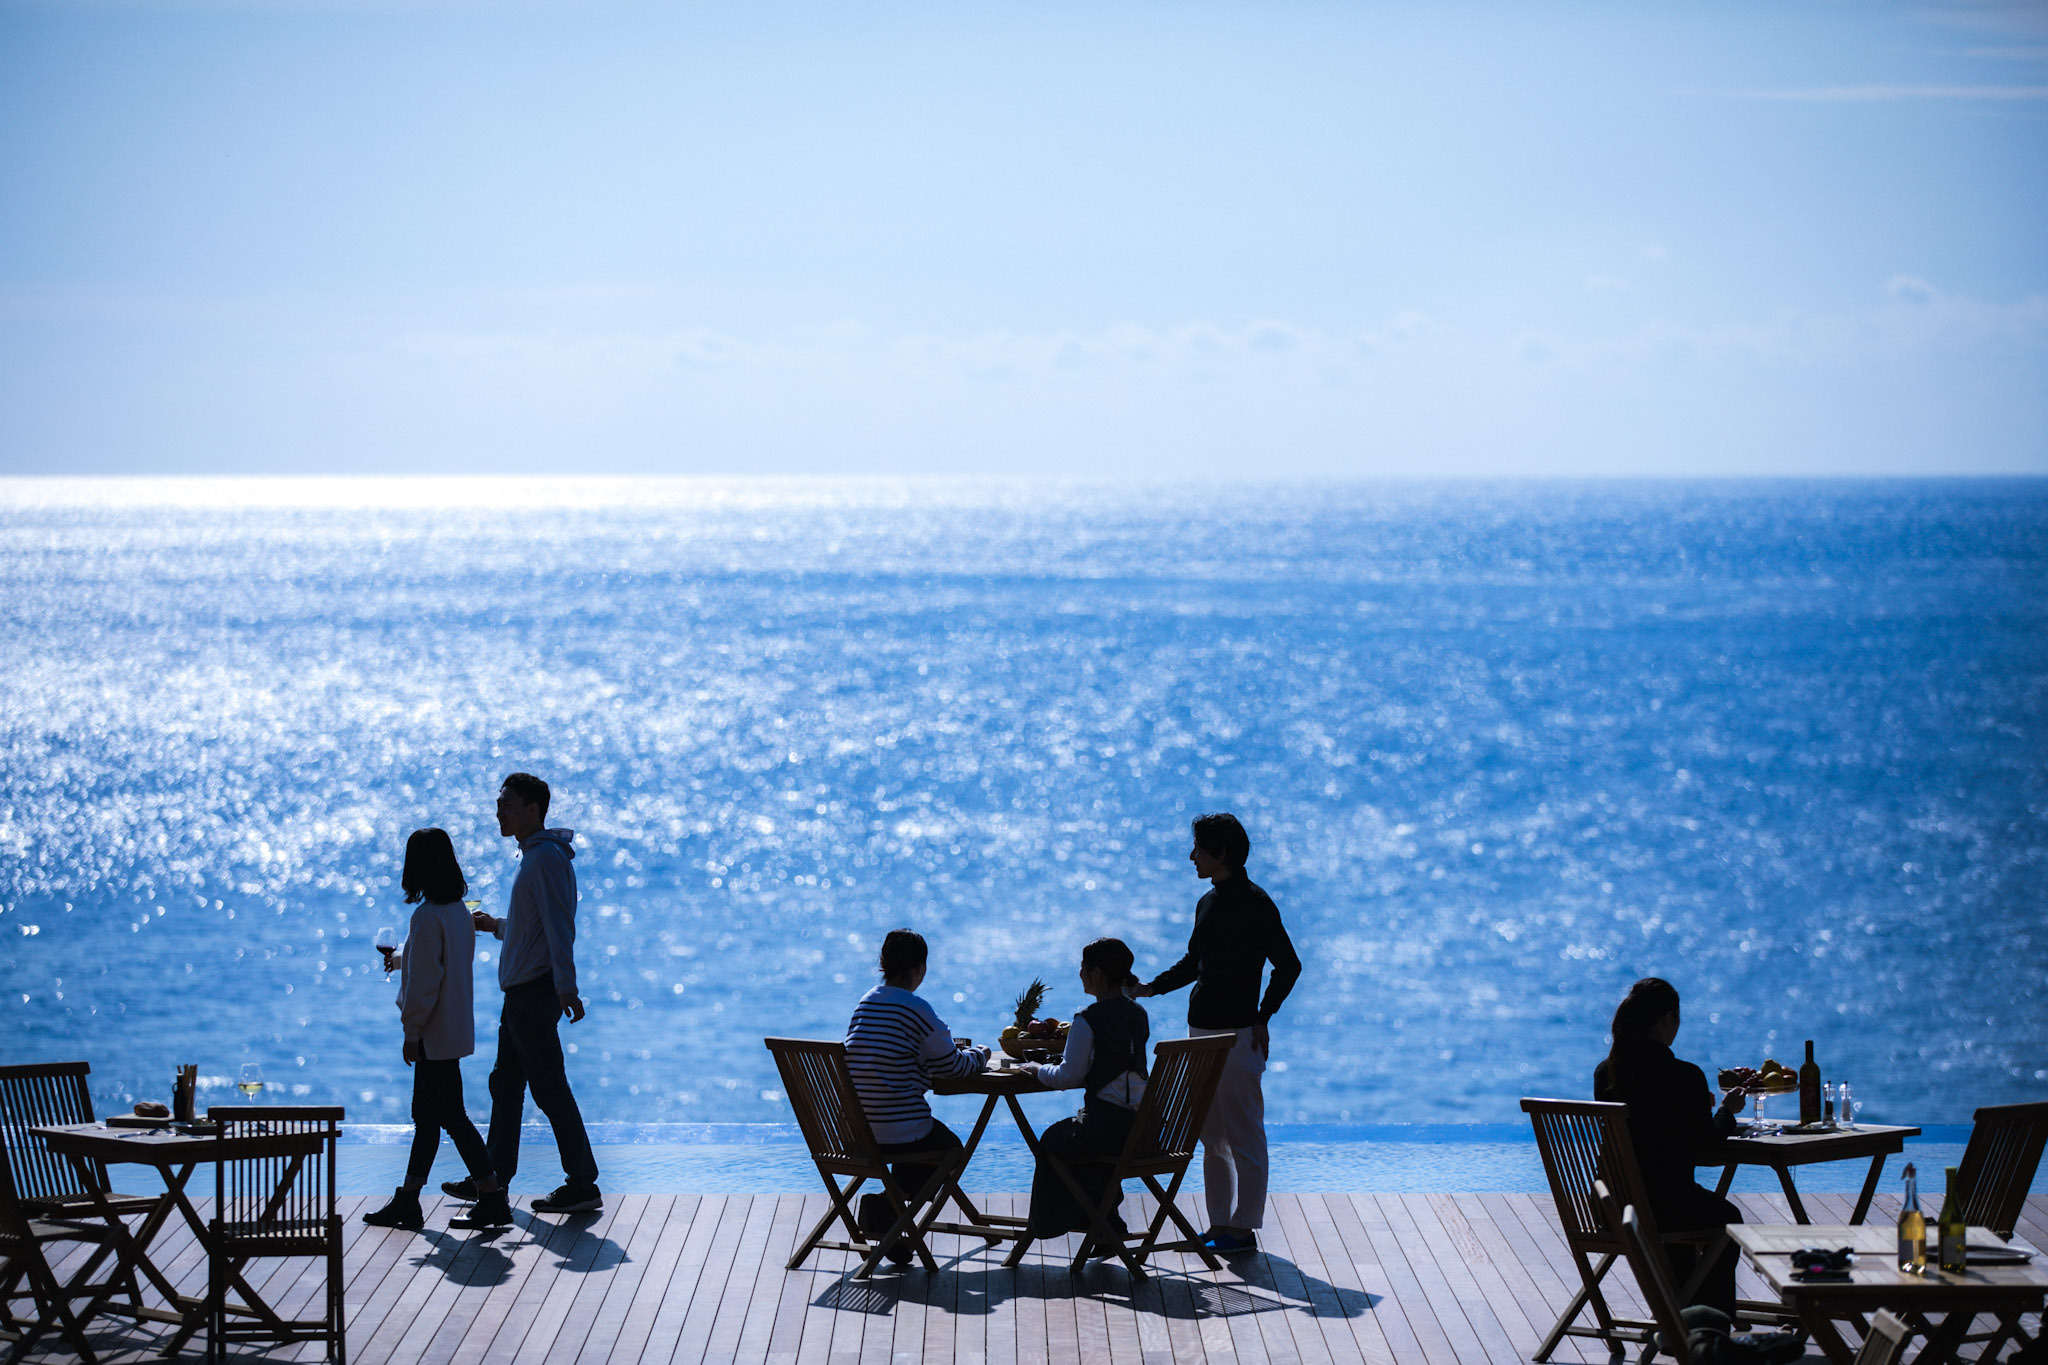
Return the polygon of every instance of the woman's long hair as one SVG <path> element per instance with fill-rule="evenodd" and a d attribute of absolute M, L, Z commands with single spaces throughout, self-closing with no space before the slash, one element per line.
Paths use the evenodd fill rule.
<path fill-rule="evenodd" d="M 1649 1030 L 1661 1018 L 1680 1009 L 1680 997 L 1674 986 L 1660 978 L 1651 977 L 1638 980 L 1618 1006 L 1612 1019 L 1609 1070 L 1617 1086 L 1625 1085 L 1625 1073 L 1631 1072 L 1650 1041 Z"/>
<path fill-rule="evenodd" d="M 406 903 L 449 903 L 463 900 L 468 888 L 448 834 L 441 828 L 431 827 L 414 831 L 408 838 L 401 878 Z"/>

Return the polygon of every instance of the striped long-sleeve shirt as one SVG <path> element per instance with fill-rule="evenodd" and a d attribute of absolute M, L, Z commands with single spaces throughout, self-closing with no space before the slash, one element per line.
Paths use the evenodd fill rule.
<path fill-rule="evenodd" d="M 845 1045 L 853 1083 L 876 1140 L 885 1144 L 917 1141 L 930 1131 L 933 1116 L 924 1094 L 931 1079 L 971 1075 L 984 1068 L 985 1049 L 955 1049 L 949 1029 L 925 1000 L 909 990 L 883 984 L 869 991 L 856 1006 L 848 1027 Z"/>

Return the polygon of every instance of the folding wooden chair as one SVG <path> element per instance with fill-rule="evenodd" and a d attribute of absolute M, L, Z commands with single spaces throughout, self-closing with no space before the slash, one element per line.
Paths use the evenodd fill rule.
<path fill-rule="evenodd" d="M 2048 1100 L 2016 1104 L 1980 1107 L 1974 1113 L 1972 1131 L 1958 1169 L 1957 1179 L 1967 1225 L 1986 1227 L 2006 1238 L 2011 1238 L 2048 1139 Z"/>
<path fill-rule="evenodd" d="M 843 1042 L 771 1038 L 763 1040 L 775 1059 L 788 1099 L 832 1204 L 785 1264 L 793 1271 L 818 1248 L 852 1252 L 864 1258 L 853 1278 L 868 1279 L 896 1239 L 906 1239 L 927 1271 L 938 1269 L 926 1238 L 935 1230 L 994 1241 L 985 1228 L 937 1222 L 947 1193 L 965 1165 L 964 1147 L 882 1154 L 854 1090 Z M 862 1234 L 851 1201 L 864 1182 L 875 1179 L 895 1216 L 891 1228 L 871 1242 Z M 934 1166 L 934 1172 L 920 1191 L 902 1191 L 888 1168 L 892 1162 Z M 852 1241 L 829 1241 L 824 1239 L 836 1219 L 844 1224 Z M 842 1189 L 837 1176 L 851 1177 Z"/>
<path fill-rule="evenodd" d="M 95 1365 L 96 1358 L 85 1335 L 85 1325 L 112 1292 L 114 1285 L 90 1283 L 90 1277 L 103 1259 L 110 1233 L 99 1220 L 70 1223 L 34 1217 L 15 1195 L 9 1150 L 0 1143 L 0 1338 L 12 1342 L 7 1362 L 19 1360 L 39 1341 L 54 1329 L 86 1365 Z M 58 1279 L 44 1247 L 66 1241 L 95 1243 L 101 1248 L 66 1280 Z M 9 1305 L 25 1278 L 36 1311 L 33 1320 L 17 1319 Z M 91 1300 L 83 1311 L 74 1311 L 72 1303 L 79 1299 Z"/>
<path fill-rule="evenodd" d="M 11 1173 L 8 1182 L 25 1216 L 31 1219 L 99 1218 L 93 1190 L 82 1182 L 76 1163 L 55 1154 L 28 1131 L 31 1127 L 92 1122 L 95 1118 L 87 1079 L 91 1067 L 83 1061 L 0 1066 L 0 1144 L 5 1147 Z M 87 1163 L 87 1171 L 115 1214 L 148 1216 L 164 1197 L 112 1193 L 105 1164 L 95 1161 Z M 125 1271 L 119 1283 L 131 1305 L 138 1302 L 133 1271 Z M 0 1299 L 18 1284 L 20 1272 L 0 1272 Z M 110 1252 L 104 1242 L 83 1273 L 90 1275 Z"/>
<path fill-rule="evenodd" d="M 1619 1205 L 1603 1181 L 1593 1182 L 1594 1201 L 1608 1225 L 1616 1230 L 1623 1252 L 1652 1315 L 1655 1328 L 1653 1343 L 1640 1358 L 1646 1365 L 1660 1349 L 1673 1357 L 1677 1365 L 1693 1365 L 1691 1333 L 1697 1326 L 1734 1326 L 1716 1309 L 1685 1307 L 1676 1295 L 1666 1273 L 1663 1254 L 1653 1246 L 1637 1207 Z M 1796 1338 L 1777 1337 L 1788 1355 L 1802 1354 L 1806 1338 L 1802 1331 Z M 1754 1336 L 1736 1339 L 1755 1342 Z"/>
<path fill-rule="evenodd" d="M 1957 1183 L 1966 1225 L 1987 1227 L 2006 1239 L 2012 1236 L 2048 1139 L 2048 1100 L 1978 1108 L 1973 1115 L 1973 1128 L 1957 1172 Z M 2018 1338 L 2024 1348 L 2032 1342 L 2016 1318 L 1988 1333 L 1967 1335 L 1963 1343 L 1987 1342 L 1979 1358 L 1994 1361 L 2010 1341 Z"/>
<path fill-rule="evenodd" d="M 1887 1310 L 1879 1308 L 1871 1315 L 1862 1345 L 1855 1358 L 1853 1365 L 1896 1365 L 1902 1358 L 1910 1333 L 1907 1324 Z M 1988 1353 L 1979 1359 L 1988 1360 L 1995 1359 L 1995 1355 Z"/>
<path fill-rule="evenodd" d="M 227 1345 L 235 1341 L 322 1342 L 327 1358 L 346 1365 L 342 1222 L 337 1212 L 335 1161 L 342 1108 L 302 1106 L 211 1106 L 207 1117 L 220 1123 L 214 1211 L 209 1228 L 208 1358 L 225 1362 Z M 325 1262 L 323 1313 L 318 1319 L 285 1319 L 258 1295 L 243 1275 L 243 1266 L 258 1258 L 314 1258 Z M 230 1304 L 228 1290 L 233 1289 L 241 1302 Z"/>
<path fill-rule="evenodd" d="M 1048 1151 L 1039 1153 L 1089 1212 L 1090 1226 L 1069 1267 L 1077 1274 L 1094 1253 L 1117 1255 L 1134 1277 L 1144 1279 L 1143 1261 L 1160 1251 L 1194 1251 L 1210 1269 L 1221 1269 L 1222 1262 L 1207 1248 L 1175 1202 L 1236 1037 L 1222 1034 L 1161 1042 L 1156 1048 L 1152 1073 L 1124 1149 L 1114 1156 L 1077 1156 L 1064 1161 Z M 1141 1178 L 1159 1203 L 1153 1219 L 1140 1235 L 1120 1232 L 1112 1217 L 1124 1180 Z M 1068 1165 L 1110 1166 L 1102 1196 L 1090 1197 Z M 1007 1267 L 1019 1264 L 1032 1239 L 1021 1235 L 1004 1262 Z M 1169 1218 L 1184 1236 L 1179 1242 L 1159 1243 L 1159 1235 Z M 1171 1177 L 1163 1188 L 1158 1177 Z"/>
<path fill-rule="evenodd" d="M 1625 1104 L 1524 1097 L 1520 1107 L 1529 1114 L 1569 1250 L 1583 1282 L 1533 1357 L 1536 1362 L 1547 1361 L 1565 1335 L 1602 1339 L 1618 1352 L 1627 1343 L 1648 1344 L 1655 1324 L 1615 1316 L 1601 1291 L 1601 1281 L 1626 1249 L 1619 1231 L 1608 1223 L 1593 1192 L 1595 1181 L 1604 1182 L 1622 1203 L 1634 1207 L 1646 1238 L 1652 1246 L 1693 1245 L 1700 1248 L 1698 1266 L 1673 1299 L 1682 1304 L 1690 1301 L 1728 1241 L 1721 1227 L 1661 1232 L 1652 1221 L 1628 1129 Z M 1591 1326 L 1580 1325 L 1576 1319 L 1589 1304 L 1597 1321 Z"/>

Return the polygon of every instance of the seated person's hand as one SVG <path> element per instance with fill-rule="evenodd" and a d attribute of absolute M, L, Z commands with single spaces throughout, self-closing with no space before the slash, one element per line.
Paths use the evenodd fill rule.
<path fill-rule="evenodd" d="M 1731 1114 L 1738 1112 L 1743 1108 L 1747 1097 L 1747 1090 L 1743 1087 L 1738 1086 L 1731 1089 L 1724 1095 L 1720 1105 L 1722 1111 Z"/>

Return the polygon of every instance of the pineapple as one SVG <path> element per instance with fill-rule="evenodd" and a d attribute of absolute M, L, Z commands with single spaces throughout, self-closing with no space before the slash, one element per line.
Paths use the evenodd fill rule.
<path fill-rule="evenodd" d="M 1035 977 L 1015 1001 L 1015 1025 L 1020 1031 L 1035 1018 L 1047 992 L 1047 985 L 1040 979 Z"/>
<path fill-rule="evenodd" d="M 1048 988 L 1042 980 L 1035 978 L 1015 1001 L 1015 1022 L 1001 1031 L 1000 1044 L 1005 1052 L 1021 1058 L 1026 1044 L 1025 1027 L 1031 1023 L 1043 1001 Z"/>

